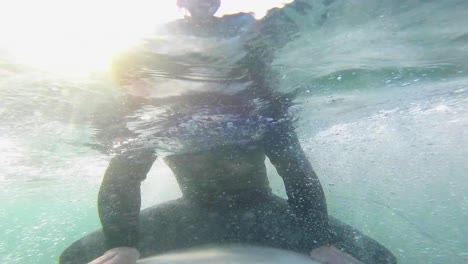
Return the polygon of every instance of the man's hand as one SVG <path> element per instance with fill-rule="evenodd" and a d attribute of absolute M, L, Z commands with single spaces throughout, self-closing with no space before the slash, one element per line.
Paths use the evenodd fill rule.
<path fill-rule="evenodd" d="M 137 249 L 128 247 L 117 247 L 119 248 L 114 248 L 108 251 L 98 258 L 89 263 L 90 264 L 136 264 L 136 262 L 139 258 L 140 255 Z"/>
<path fill-rule="evenodd" d="M 311 251 L 310 255 L 312 259 L 321 263 L 328 264 L 363 264 L 362 262 L 356 259 L 350 255 L 344 252 L 333 246 L 322 246 L 324 247 L 317 248 Z"/>

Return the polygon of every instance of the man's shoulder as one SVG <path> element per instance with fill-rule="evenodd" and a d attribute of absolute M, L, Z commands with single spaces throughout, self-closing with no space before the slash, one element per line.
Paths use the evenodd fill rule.
<path fill-rule="evenodd" d="M 238 13 L 236 14 L 226 15 L 220 18 L 225 23 L 233 25 L 233 24 L 239 26 L 248 26 L 254 23 L 255 23 L 256 20 L 252 13 Z"/>
<path fill-rule="evenodd" d="M 256 21 L 253 15 L 249 13 L 237 13 L 239 14 L 226 15 L 220 18 L 219 17 L 220 26 L 219 28 L 223 35 L 228 37 L 233 36 L 238 36 L 248 31 L 251 27 Z"/>

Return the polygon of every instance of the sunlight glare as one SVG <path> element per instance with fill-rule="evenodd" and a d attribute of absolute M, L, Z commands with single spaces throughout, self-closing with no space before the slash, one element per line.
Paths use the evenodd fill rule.
<path fill-rule="evenodd" d="M 44 0 L 40 1 L 18 0 L 0 4 L 0 31 L 2 35 L 0 42 L 0 51 L 5 51 L 18 63 L 46 70 L 54 73 L 72 75 L 85 75 L 95 71 L 103 71 L 107 70 L 113 54 L 129 46 L 146 34 L 151 33 L 155 25 L 183 17 L 184 12 L 176 7 L 175 0 L 126 0 L 118 1 L 104 0 L 96 1 L 88 0 L 74 1 Z M 258 18 L 264 15 L 269 8 L 283 4 L 284 0 L 253 1 L 249 0 L 224 0 L 222 8 L 218 13 L 255 12 Z"/>

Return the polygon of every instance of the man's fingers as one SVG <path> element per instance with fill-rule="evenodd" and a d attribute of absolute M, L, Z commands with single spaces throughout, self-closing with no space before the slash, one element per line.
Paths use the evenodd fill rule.
<path fill-rule="evenodd" d="M 313 260 L 318 261 L 322 263 L 333 264 L 363 264 L 362 262 L 356 259 L 350 255 L 344 252 L 333 246 L 322 246 L 324 247 L 317 248 L 311 251 L 310 255 Z"/>
<path fill-rule="evenodd" d="M 115 248 L 108 251 L 102 256 L 96 259 L 89 263 L 87 264 L 135 264 L 136 262 L 139 258 L 139 251 L 134 248 L 125 247 L 121 247 L 119 248 Z"/>
<path fill-rule="evenodd" d="M 109 263 L 107 262 L 119 254 L 116 252 L 106 252 L 105 254 L 89 263 L 87 264 L 104 264 Z"/>

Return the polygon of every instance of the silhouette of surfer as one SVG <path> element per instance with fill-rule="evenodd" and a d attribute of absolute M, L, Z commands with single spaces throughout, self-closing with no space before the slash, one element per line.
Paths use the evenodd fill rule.
<path fill-rule="evenodd" d="M 169 155 L 163 158 L 174 173 L 183 195 L 179 200 L 150 208 L 140 214 L 141 197 L 140 186 L 156 159 L 155 149 L 147 148 L 130 149 L 113 157 L 105 173 L 99 193 L 98 206 L 107 252 L 92 264 L 116 263 L 135 263 L 140 255 L 146 256 L 180 248 L 213 243 L 251 243 L 283 248 L 306 253 L 318 248 L 321 256 L 333 248 L 328 245 L 334 240 L 329 227 L 329 220 L 324 193 L 318 178 L 300 145 L 292 121 L 287 112 L 288 104 L 286 98 L 268 87 L 268 50 L 262 53 L 256 48 L 241 42 L 240 47 L 247 47 L 248 52 L 232 63 L 233 67 L 218 81 L 200 79 L 196 76 L 186 76 L 187 68 L 175 67 L 166 70 L 163 63 L 156 76 L 162 79 L 178 79 L 204 87 L 200 90 L 217 89 L 220 84 L 238 88 L 236 93 L 219 94 L 229 105 L 254 96 L 267 104 L 269 124 L 261 128 L 261 135 L 250 140 L 217 144 L 207 149 Z M 243 13 L 219 18 L 213 16 L 220 6 L 220 0 L 179 0 L 177 5 L 189 11 L 190 16 L 167 26 L 174 32 L 216 42 L 216 38 L 243 39 L 237 37 L 256 24 L 252 15 Z M 288 198 L 287 202 L 272 194 L 267 177 L 265 163 L 267 156 L 283 180 Z M 151 105 L 151 92 L 139 87 L 128 92 L 131 98 Z M 126 63 L 117 62 L 116 70 L 117 76 L 126 71 Z M 334 259 L 339 259 L 339 250 L 333 250 Z M 151 236 L 144 233 L 151 229 Z"/>

